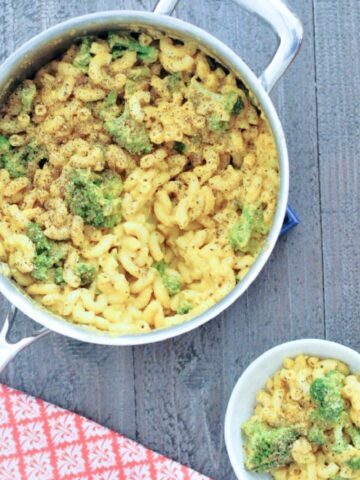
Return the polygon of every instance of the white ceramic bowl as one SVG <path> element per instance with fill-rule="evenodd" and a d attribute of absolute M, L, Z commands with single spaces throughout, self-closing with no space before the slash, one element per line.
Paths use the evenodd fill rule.
<path fill-rule="evenodd" d="M 240 377 L 233 390 L 228 405 L 225 418 L 225 442 L 230 461 L 237 477 L 242 480 L 261 480 L 268 479 L 270 475 L 253 473 L 246 470 L 244 464 L 243 438 L 239 427 L 252 415 L 256 402 L 256 393 L 265 386 L 267 379 L 273 375 L 282 366 L 283 360 L 287 357 L 292 357 L 302 354 L 312 355 L 325 358 L 334 358 L 342 361 L 349 365 L 351 371 L 360 372 L 360 354 L 350 348 L 334 342 L 317 339 L 303 339 L 282 344 L 267 351 L 250 364 Z"/>

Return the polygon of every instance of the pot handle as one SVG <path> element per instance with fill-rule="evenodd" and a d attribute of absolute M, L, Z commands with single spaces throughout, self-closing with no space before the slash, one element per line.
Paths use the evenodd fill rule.
<path fill-rule="evenodd" d="M 267 92 L 270 92 L 276 83 L 281 77 L 294 59 L 300 49 L 303 37 L 303 28 L 301 22 L 294 13 L 292 13 L 283 0 L 232 0 L 250 12 L 254 13 L 260 17 L 271 26 L 279 37 L 279 45 L 271 61 L 259 78 L 262 85 Z M 179 0 L 159 0 L 154 9 L 154 13 L 167 15 L 171 15 Z"/>
<path fill-rule="evenodd" d="M 43 328 L 39 330 L 32 336 L 26 337 L 15 343 L 11 343 L 7 341 L 7 336 L 15 318 L 17 310 L 12 304 L 8 311 L 1 329 L 0 334 L 0 372 L 2 372 L 9 362 L 23 349 L 32 343 L 50 333 L 51 333 L 49 329 Z"/>

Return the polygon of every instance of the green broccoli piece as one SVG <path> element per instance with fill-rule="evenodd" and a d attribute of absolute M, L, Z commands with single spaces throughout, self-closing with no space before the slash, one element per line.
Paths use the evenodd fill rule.
<path fill-rule="evenodd" d="M 356 457 L 355 457 L 350 460 L 346 462 L 349 467 L 353 470 L 360 470 L 360 456 Z"/>
<path fill-rule="evenodd" d="M 70 174 L 66 192 L 66 201 L 72 215 L 78 215 L 83 218 L 85 223 L 100 228 L 111 228 L 117 224 L 121 218 L 121 201 L 119 197 L 122 190 L 122 183 L 120 178 L 116 173 L 109 171 L 105 171 L 101 173 L 94 173 L 89 170 L 81 169 L 75 169 Z"/>
<path fill-rule="evenodd" d="M 138 58 L 145 64 L 150 64 L 156 62 L 158 55 L 158 51 L 155 47 L 151 46 L 144 46 L 129 36 L 125 35 L 121 35 L 112 31 L 108 36 L 108 41 L 112 54 L 113 58 L 117 58 L 122 57 L 126 50 L 138 52 L 137 53 Z"/>
<path fill-rule="evenodd" d="M 11 147 L 10 143 L 7 137 L 0 135 L 0 155 L 9 152 L 9 151 Z"/>
<path fill-rule="evenodd" d="M 317 445 L 325 445 L 327 442 L 327 438 L 324 432 L 319 426 L 315 425 L 309 430 L 309 432 L 307 437 L 309 441 L 309 442 L 314 444 Z"/>
<path fill-rule="evenodd" d="M 23 112 L 28 113 L 30 113 L 32 108 L 33 103 L 37 92 L 36 85 L 30 80 L 25 80 L 20 87 L 20 96 L 22 104 L 22 108 Z"/>
<path fill-rule="evenodd" d="M 174 73 L 167 76 L 165 81 L 166 87 L 171 93 L 175 92 L 179 87 L 179 82 L 180 84 L 182 78 L 180 74 L 178 73 Z"/>
<path fill-rule="evenodd" d="M 346 429 L 346 431 L 347 433 L 351 439 L 352 443 L 354 447 L 360 450 L 360 429 L 359 429 L 355 427 L 351 426 Z"/>
<path fill-rule="evenodd" d="M 334 453 L 338 453 L 339 454 L 343 452 L 347 449 L 349 448 L 349 443 L 345 440 L 343 430 L 343 426 L 341 425 L 336 425 L 334 428 L 334 441 L 332 445 L 331 444 L 331 449 Z"/>
<path fill-rule="evenodd" d="M 267 472 L 272 470 L 289 464 L 293 461 L 291 455 L 291 449 L 294 442 L 300 437 L 300 433 L 295 428 L 287 427 L 272 428 L 257 420 L 252 418 L 242 426 L 242 430 L 246 438 L 245 448 L 246 454 L 246 458 L 245 465 L 247 469 L 256 472 Z"/>
<path fill-rule="evenodd" d="M 8 172 L 11 178 L 16 178 L 27 175 L 28 171 L 28 167 L 32 164 L 38 163 L 47 157 L 47 152 L 45 146 L 39 146 L 33 141 L 26 146 L 16 149 L 10 147 L 6 153 L 0 157 L 0 168 L 5 168 Z"/>
<path fill-rule="evenodd" d="M 343 415 L 342 415 L 345 410 L 345 401 L 340 394 L 344 383 L 344 375 L 338 371 L 334 370 L 326 373 L 324 377 L 314 380 L 310 387 L 310 395 L 312 399 L 316 403 L 317 407 L 316 411 L 314 413 L 314 418 L 318 418 L 332 425 L 337 423 L 342 420 Z"/>
<path fill-rule="evenodd" d="M 51 247 L 50 251 L 45 251 L 41 253 L 37 253 L 33 261 L 34 268 L 31 274 L 34 278 L 40 281 L 46 281 L 53 276 L 54 280 L 57 284 L 63 283 L 62 273 L 61 275 L 61 282 L 58 283 L 59 279 L 60 281 L 59 272 L 56 271 L 59 265 L 63 262 L 65 255 L 65 249 L 58 245 L 54 242 L 51 242 Z M 55 269 L 52 267 L 56 267 Z"/>
<path fill-rule="evenodd" d="M 153 265 L 156 270 L 158 271 L 161 276 L 164 275 L 167 268 L 167 265 L 165 261 L 163 260 L 157 262 Z"/>
<path fill-rule="evenodd" d="M 42 281 L 46 281 L 49 279 L 50 271 L 54 266 L 58 266 L 65 257 L 65 250 L 59 245 L 47 239 L 40 226 L 35 223 L 29 223 L 27 227 L 27 235 L 34 244 L 35 246 L 36 254 L 33 263 L 34 268 L 31 274 L 35 279 Z M 53 272 L 55 283 L 58 283 L 59 273 L 56 268 Z M 59 283 L 63 283 L 63 279 L 59 282 Z M 62 279 L 62 272 L 61 277 Z"/>
<path fill-rule="evenodd" d="M 175 141 L 174 144 L 173 149 L 180 154 L 182 154 L 186 151 L 185 150 L 186 147 L 184 143 L 177 141 Z"/>
<path fill-rule="evenodd" d="M 164 260 L 154 263 L 154 268 L 158 271 L 162 279 L 163 283 L 165 287 L 168 291 L 170 296 L 173 296 L 179 292 L 181 288 L 181 284 L 180 280 L 178 276 L 172 272 L 168 274 L 168 267 Z"/>
<path fill-rule="evenodd" d="M 107 107 L 112 107 L 110 106 L 116 105 L 117 97 L 118 95 L 116 91 L 110 91 L 105 100 L 105 103 Z"/>
<path fill-rule="evenodd" d="M 127 75 L 130 80 L 136 81 L 143 80 L 150 77 L 151 73 L 149 68 L 145 66 L 138 66 L 140 67 L 135 67 L 129 70 Z"/>
<path fill-rule="evenodd" d="M 243 110 L 244 106 L 244 104 L 240 96 L 238 96 L 236 101 L 233 106 L 231 110 L 231 114 L 233 115 L 237 115 Z"/>
<path fill-rule="evenodd" d="M 27 165 L 22 156 L 20 151 L 11 150 L 8 154 L 4 155 L 0 158 L 0 167 L 7 170 L 11 178 L 18 178 L 27 175 Z"/>
<path fill-rule="evenodd" d="M 177 276 L 173 275 L 165 275 L 163 278 L 163 282 L 165 287 L 168 291 L 170 296 L 174 296 L 175 295 L 179 292 L 181 288 L 181 284 L 180 280 Z"/>
<path fill-rule="evenodd" d="M 240 218 L 232 227 L 230 230 L 228 239 L 230 244 L 233 249 L 244 252 L 250 240 L 253 228 L 254 223 L 254 219 L 250 209 L 245 207 L 244 207 Z"/>
<path fill-rule="evenodd" d="M 49 276 L 49 272 L 48 271 L 50 266 L 49 257 L 44 253 L 42 254 L 36 255 L 33 261 L 33 265 L 34 267 L 31 273 L 32 277 L 40 281 L 45 281 L 47 280 Z"/>
<path fill-rule="evenodd" d="M 231 91 L 222 94 L 213 92 L 209 90 L 196 80 L 192 78 L 188 91 L 188 97 L 196 107 L 202 108 L 204 104 L 206 109 L 204 112 L 199 112 L 205 114 L 212 112 L 217 115 L 220 115 L 220 119 L 224 121 L 229 121 L 234 108 L 235 108 L 235 112 L 239 107 L 234 105 L 239 105 L 237 92 Z"/>
<path fill-rule="evenodd" d="M 91 59 L 91 54 L 90 50 L 91 50 L 92 41 L 90 37 L 84 37 L 81 41 L 79 48 L 75 57 L 73 61 L 73 65 L 77 68 L 84 73 L 88 73 L 88 69 Z"/>
<path fill-rule="evenodd" d="M 264 212 L 262 208 L 259 207 L 254 210 L 253 216 L 254 218 L 254 232 L 259 233 L 263 235 L 267 234 L 269 231 L 269 227 L 265 222 L 264 216 Z"/>
<path fill-rule="evenodd" d="M 222 133 L 226 132 L 229 128 L 229 122 L 227 121 L 221 120 L 214 114 L 209 117 L 208 124 L 210 130 L 214 132 Z"/>
<path fill-rule="evenodd" d="M 53 241 L 51 245 L 51 250 L 48 252 L 44 252 L 35 256 L 34 263 L 34 268 L 31 274 L 34 278 L 43 281 L 47 281 L 50 276 L 51 270 L 53 267 L 57 267 L 64 260 L 65 254 L 65 250 L 60 246 L 56 245 Z"/>
<path fill-rule="evenodd" d="M 189 302 L 185 301 L 181 303 L 177 310 L 177 314 L 184 315 L 182 314 L 186 314 L 192 309 L 192 305 Z"/>
<path fill-rule="evenodd" d="M 54 270 L 54 280 L 55 284 L 59 285 L 63 285 L 65 282 L 63 276 L 63 268 L 61 267 L 56 267 Z"/>
<path fill-rule="evenodd" d="M 269 229 L 264 220 L 263 210 L 259 207 L 257 208 L 245 206 L 244 205 L 240 219 L 230 228 L 228 240 L 230 245 L 236 250 L 244 252 L 257 250 L 258 246 L 256 241 L 252 242 L 251 238 L 254 233 L 265 234 L 267 233 Z"/>
<path fill-rule="evenodd" d="M 127 106 L 126 104 L 122 115 L 114 119 L 106 120 L 104 124 L 105 128 L 119 145 L 128 151 L 133 154 L 139 154 L 150 153 L 153 147 L 150 141 L 149 136 L 144 126 L 131 117 Z"/>
<path fill-rule="evenodd" d="M 95 266 L 88 263 L 79 263 L 76 267 L 76 274 L 80 277 L 81 285 L 82 286 L 88 286 L 94 281 L 97 271 L 97 270 Z"/>
<path fill-rule="evenodd" d="M 36 248 L 36 251 L 38 254 L 46 252 L 50 252 L 51 248 L 51 244 L 50 242 L 43 232 L 40 226 L 36 223 L 30 222 L 27 227 L 27 235 L 34 244 Z"/>

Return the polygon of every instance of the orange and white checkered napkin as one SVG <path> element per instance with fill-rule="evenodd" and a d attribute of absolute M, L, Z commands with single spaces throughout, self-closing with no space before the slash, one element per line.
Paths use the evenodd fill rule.
<path fill-rule="evenodd" d="M 145 448 L 141 445 L 87 419 L 0 384 L 0 480 L 175 480 L 209 480 L 208 478 L 188 468 Z"/>

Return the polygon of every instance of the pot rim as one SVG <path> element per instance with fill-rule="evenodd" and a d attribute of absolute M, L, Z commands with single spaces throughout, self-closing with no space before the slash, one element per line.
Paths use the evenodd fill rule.
<path fill-rule="evenodd" d="M 166 30 L 180 37 L 190 37 L 211 54 L 216 57 L 242 79 L 258 101 L 269 122 L 276 144 L 278 155 L 280 174 L 280 183 L 277 206 L 273 224 L 262 251 L 243 279 L 237 284 L 233 290 L 217 303 L 194 318 L 176 326 L 133 335 L 118 335 L 100 332 L 83 326 L 78 326 L 47 310 L 38 303 L 26 296 L 14 282 L 0 274 L 0 292 L 23 313 L 50 330 L 69 337 L 89 343 L 128 346 L 152 343 L 174 337 L 192 330 L 202 325 L 221 313 L 241 296 L 249 287 L 257 277 L 269 258 L 278 238 L 285 215 L 289 186 L 289 169 L 288 156 L 284 132 L 275 108 L 268 94 L 248 65 L 229 47 L 220 40 L 204 30 L 185 21 L 172 17 L 153 13 L 128 10 L 112 10 L 75 17 L 53 26 L 33 37 L 11 54 L 0 67 L 0 79 L 7 76 L 11 79 L 14 67 L 19 68 L 27 60 L 31 53 L 52 41 L 56 46 L 56 41 L 69 34 L 75 39 L 87 31 L 98 32 L 124 27 L 131 28 L 137 26 L 150 27 L 159 30 Z M 117 25 L 109 28 L 109 24 Z"/>

